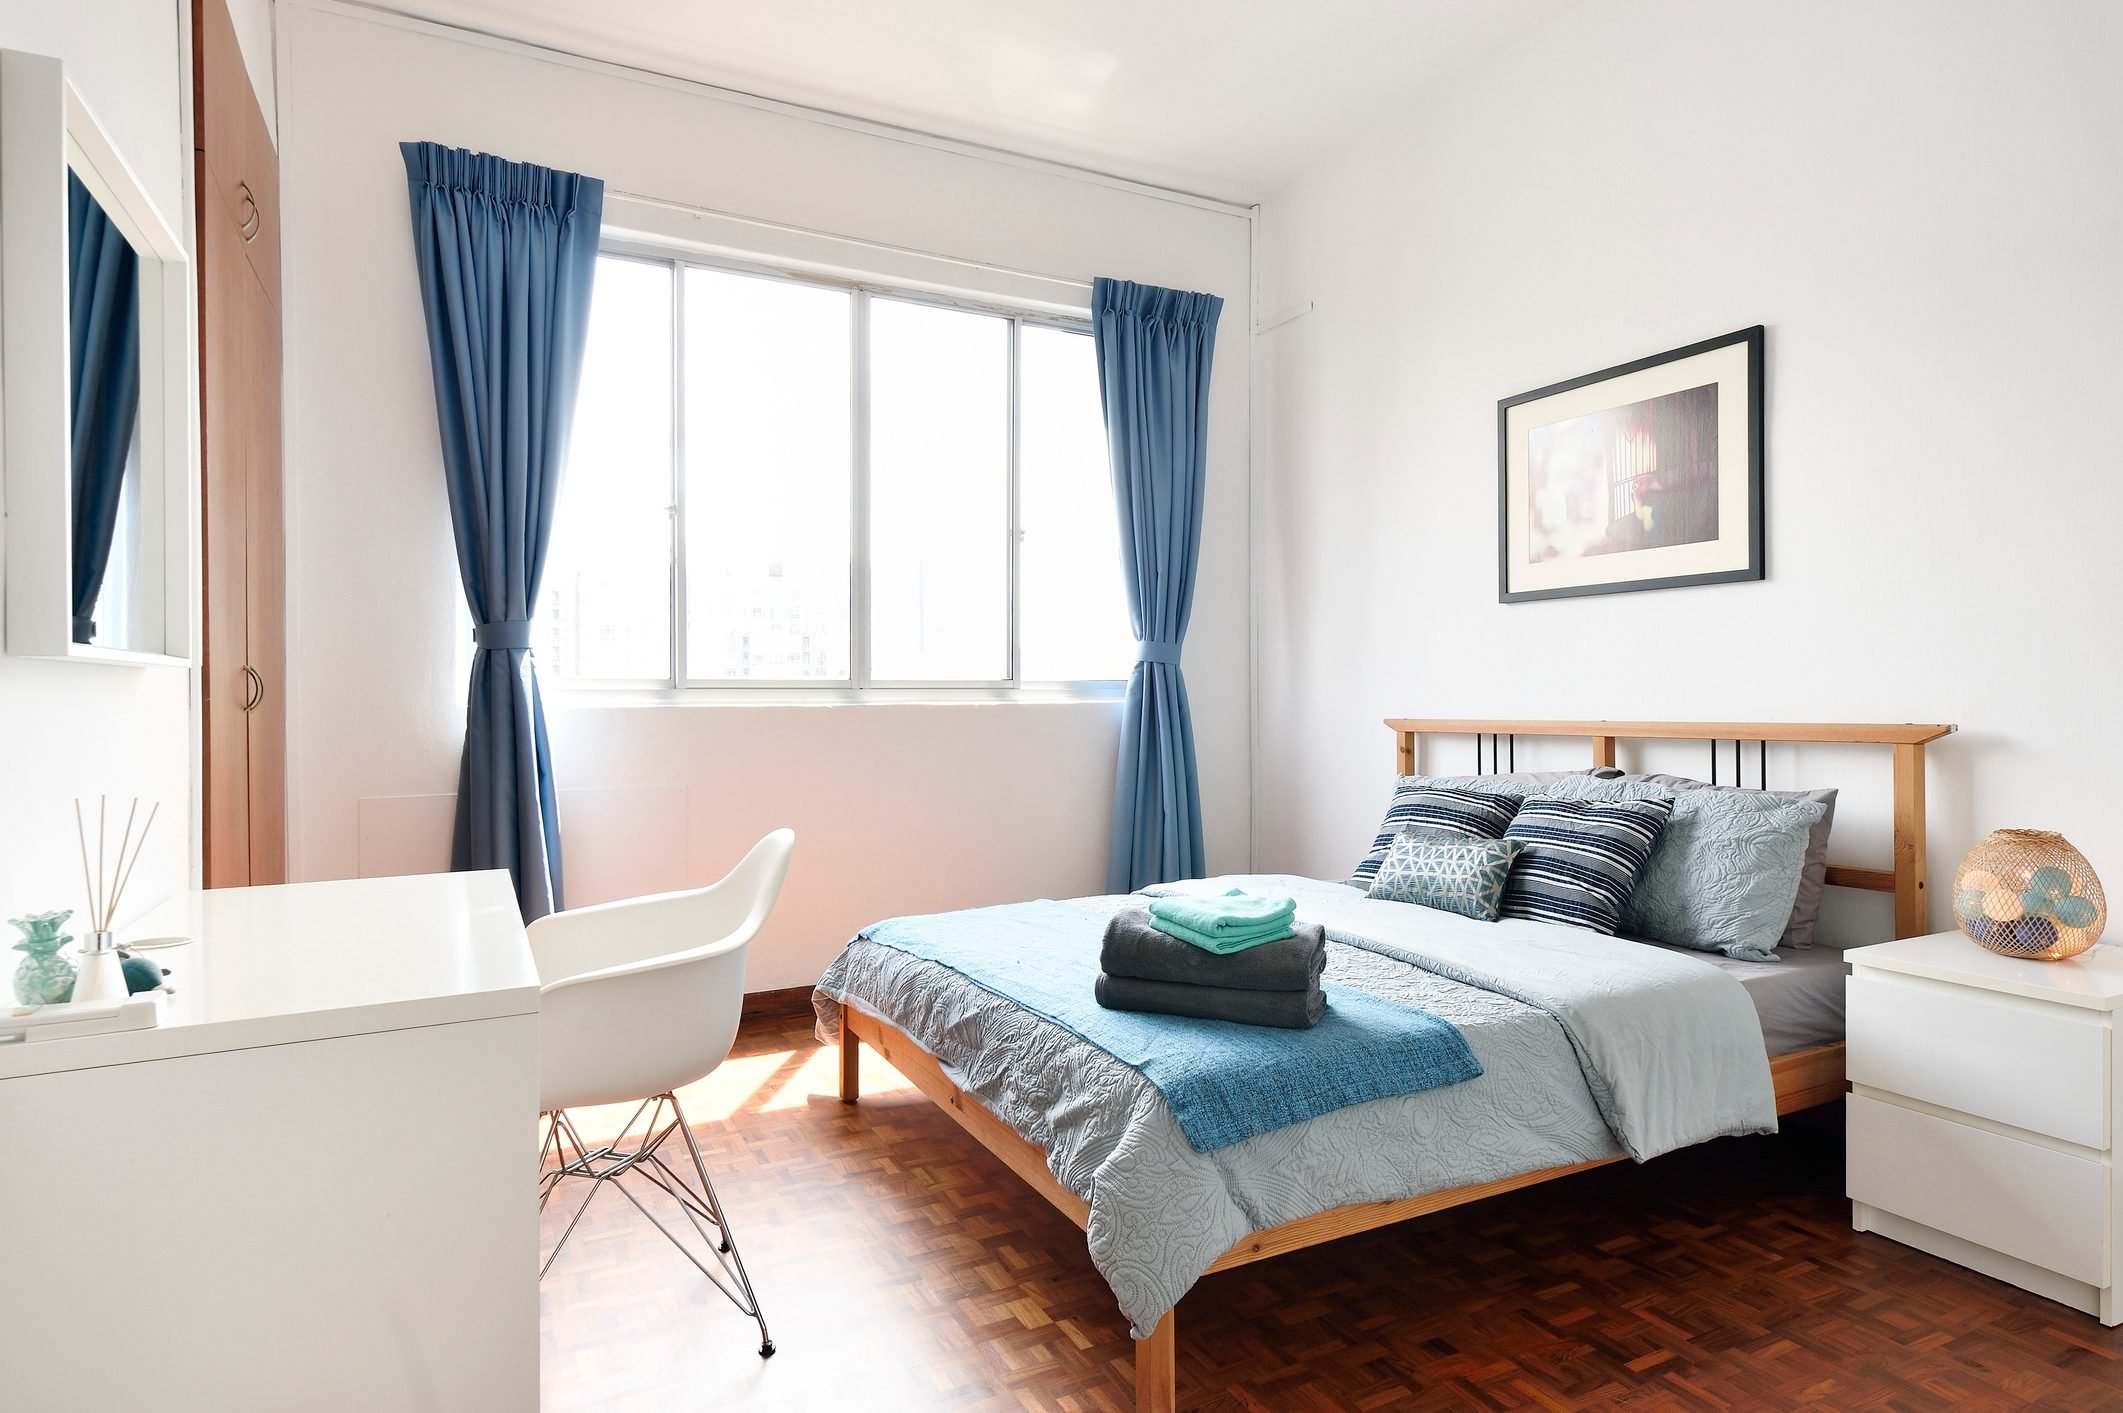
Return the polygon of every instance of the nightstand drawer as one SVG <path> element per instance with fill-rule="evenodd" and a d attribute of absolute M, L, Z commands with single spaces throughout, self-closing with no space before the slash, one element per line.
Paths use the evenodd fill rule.
<path fill-rule="evenodd" d="M 2097 1287 L 2108 1285 L 2106 1164 L 1855 1094 L 1848 1101 L 1848 1194 L 1850 1198 Z"/>
<path fill-rule="evenodd" d="M 2002 997 L 1973 989 L 1881 979 L 1860 973 L 1847 980 L 1847 1076 L 1853 1082 L 2100 1150 L 2110 1147 L 2109 1028 L 2099 1013 Z"/>

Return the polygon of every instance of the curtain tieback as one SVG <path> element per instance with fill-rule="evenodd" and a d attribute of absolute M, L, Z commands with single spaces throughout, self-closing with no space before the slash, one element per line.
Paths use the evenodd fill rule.
<path fill-rule="evenodd" d="M 1143 640 L 1136 643 L 1136 661 L 1143 663 L 1158 663 L 1176 666 L 1180 664 L 1181 644 Z"/>
<path fill-rule="evenodd" d="M 475 645 L 484 650 L 523 650 L 531 648 L 531 619 L 509 619 L 475 625 Z"/>

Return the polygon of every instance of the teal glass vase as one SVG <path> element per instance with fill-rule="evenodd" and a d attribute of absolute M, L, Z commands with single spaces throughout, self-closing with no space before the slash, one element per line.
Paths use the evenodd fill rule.
<path fill-rule="evenodd" d="M 71 909 L 44 913 L 9 920 L 24 936 L 13 948 L 28 954 L 17 968 L 14 977 L 14 989 L 17 1002 L 23 1005 L 41 1005 L 67 1002 L 71 997 L 77 977 L 73 965 L 58 953 L 74 939 L 59 930 L 72 915 Z"/>

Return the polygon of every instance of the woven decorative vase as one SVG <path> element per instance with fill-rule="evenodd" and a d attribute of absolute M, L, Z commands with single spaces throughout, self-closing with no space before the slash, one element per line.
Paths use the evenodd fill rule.
<path fill-rule="evenodd" d="M 2105 897 L 2100 882 L 2085 858 L 2056 832 L 2006 828 L 1991 833 L 1965 857 L 1955 872 L 1953 897 L 1956 916 L 1963 931 L 1981 946 L 2003 955 L 2040 960 L 2062 960 L 2083 953 L 2098 942 L 2106 921 Z"/>

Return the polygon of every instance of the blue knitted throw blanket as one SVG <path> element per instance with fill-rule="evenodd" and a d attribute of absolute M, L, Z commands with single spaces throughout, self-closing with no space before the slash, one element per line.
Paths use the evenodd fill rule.
<path fill-rule="evenodd" d="M 1428 1012 L 1328 982 L 1326 1016 L 1311 1029 L 1295 1030 L 1105 1009 L 1093 997 L 1106 914 L 1059 901 L 1036 901 L 882 921 L 860 935 L 870 941 L 952 969 L 974 983 L 1063 1027 L 1141 1073 L 1160 1092 L 1195 1150 L 1209 1152 L 1349 1105 L 1451 1085 L 1479 1076 L 1483 1069 L 1457 1028 Z"/>

